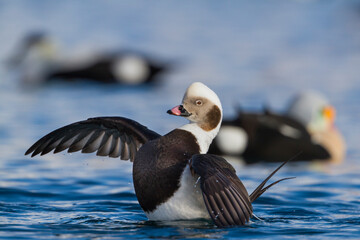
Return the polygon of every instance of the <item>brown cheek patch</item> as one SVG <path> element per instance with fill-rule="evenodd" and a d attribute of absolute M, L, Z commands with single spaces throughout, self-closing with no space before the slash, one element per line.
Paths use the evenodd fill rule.
<path fill-rule="evenodd" d="M 204 121 L 203 120 L 203 124 L 201 124 L 201 128 L 205 130 L 206 131 L 210 131 L 216 128 L 219 123 L 221 119 L 221 113 L 220 109 L 216 106 L 213 106 L 212 108 L 207 114 Z"/>

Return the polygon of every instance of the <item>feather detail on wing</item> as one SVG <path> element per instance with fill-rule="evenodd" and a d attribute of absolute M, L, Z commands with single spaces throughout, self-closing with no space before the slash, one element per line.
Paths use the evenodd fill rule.
<path fill-rule="evenodd" d="M 46 135 L 35 143 L 26 151 L 25 155 L 32 153 L 32 158 L 38 154 L 42 155 L 46 154 L 54 150 L 54 154 L 60 152 L 66 149 L 70 152 L 75 152 L 80 151 L 83 153 L 90 153 L 95 152 L 99 156 L 107 156 L 115 158 L 119 157 L 123 160 L 134 160 L 137 150 L 148 141 L 160 137 L 160 135 L 150 130 L 146 127 L 133 120 L 121 117 L 99 117 L 95 118 L 91 118 L 68 125 L 58 129 Z"/>
<path fill-rule="evenodd" d="M 199 154 L 193 156 L 190 163 L 193 172 L 200 176 L 200 180 L 202 192 L 205 204 L 212 219 L 217 226 L 221 227 L 246 224 L 249 220 L 252 214 L 252 206 L 246 189 L 238 177 L 233 167 L 224 159 L 218 156 L 209 154 Z"/>

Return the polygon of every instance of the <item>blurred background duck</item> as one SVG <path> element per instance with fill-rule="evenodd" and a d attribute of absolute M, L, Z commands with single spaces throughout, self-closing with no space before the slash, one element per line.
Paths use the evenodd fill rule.
<path fill-rule="evenodd" d="M 214 140 L 208 152 L 223 155 L 239 157 L 243 159 L 246 163 L 267 162 L 278 162 L 285 161 L 301 153 L 297 160 L 306 161 L 319 160 L 334 163 L 341 163 L 345 156 L 345 143 L 342 136 L 335 126 L 335 108 L 329 104 L 328 100 L 319 93 L 312 91 L 306 91 L 295 96 L 290 102 L 285 112 L 281 114 L 274 113 L 266 109 L 262 112 L 245 112 L 240 110 L 236 118 L 232 119 L 225 119 L 218 135 Z"/>
<path fill-rule="evenodd" d="M 13 56 L 7 61 L 7 65 L 12 69 L 17 70 L 20 80 L 24 83 L 29 85 L 46 82 L 51 80 L 58 79 L 70 81 L 79 80 L 91 80 L 104 83 L 118 83 L 130 85 L 135 85 L 155 82 L 160 79 L 161 74 L 169 70 L 172 64 L 159 61 L 153 57 L 147 55 L 136 51 L 125 50 L 108 52 L 92 53 L 70 56 L 61 54 L 54 40 L 48 34 L 41 32 L 37 32 L 28 35 L 23 40 Z"/>
<path fill-rule="evenodd" d="M 290 117 L 298 121 L 305 126 L 310 135 L 311 135 L 312 141 L 321 145 L 328 151 L 330 156 L 327 160 L 333 163 L 340 163 L 344 160 L 346 148 L 345 141 L 342 135 L 335 125 L 336 112 L 335 107 L 330 104 L 327 98 L 318 92 L 314 91 L 305 91 L 307 92 L 302 92 L 295 96 L 290 103 L 286 114 Z"/>

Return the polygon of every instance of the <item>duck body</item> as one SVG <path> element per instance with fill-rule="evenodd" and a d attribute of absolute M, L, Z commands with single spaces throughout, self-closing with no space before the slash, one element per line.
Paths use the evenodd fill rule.
<path fill-rule="evenodd" d="M 300 153 L 302 153 L 297 160 L 306 161 L 317 159 L 327 159 L 330 153 L 322 146 L 312 139 L 311 135 L 301 123 L 290 117 L 265 111 L 264 113 L 250 113 L 240 112 L 237 118 L 230 120 L 224 120 L 219 134 L 210 147 L 210 153 L 240 157 L 244 159 L 246 163 L 267 162 L 283 162 L 291 158 Z M 232 138 L 244 138 L 241 142 L 232 146 Z M 222 131 L 227 132 L 225 137 L 222 137 Z M 224 141 L 226 136 L 229 142 Z"/>
<path fill-rule="evenodd" d="M 116 53 L 112 53 L 89 56 L 91 59 L 85 59 L 73 65 L 66 64 L 62 65 L 60 64 L 56 65 L 43 76 L 46 81 L 59 80 L 75 81 L 78 80 L 90 80 L 105 83 L 119 83 L 127 85 L 135 85 L 156 82 L 159 76 L 170 69 L 169 65 L 153 60 L 151 58 L 136 52 L 126 51 Z"/>
<path fill-rule="evenodd" d="M 209 217 L 204 204 L 201 193 L 194 191 L 194 186 L 196 181 L 195 177 L 189 174 L 189 160 L 194 155 L 200 153 L 200 148 L 194 135 L 182 129 L 176 129 L 165 135 L 144 145 L 138 152 L 135 159 L 133 167 L 133 178 L 135 190 L 140 204 L 147 215 L 150 219 L 177 219 L 200 218 Z M 189 192 L 188 196 L 183 196 L 183 192 Z M 184 204 L 188 200 L 190 204 Z M 190 187 L 189 191 L 185 190 Z M 180 207 L 184 205 L 188 207 Z"/>
<path fill-rule="evenodd" d="M 224 159 L 216 155 L 206 154 L 212 140 L 219 131 L 222 119 L 222 109 L 221 104 L 216 94 L 202 83 L 193 83 L 186 91 L 181 105 L 175 107 L 168 111 L 170 114 L 187 118 L 191 122 L 181 127 L 177 128 L 162 136 L 133 120 L 121 117 L 99 117 L 73 123 L 58 129 L 44 136 L 30 147 L 25 154 L 44 155 L 54 150 L 54 153 L 60 152 L 66 149 L 70 152 L 80 151 L 84 153 L 96 152 L 100 156 L 119 157 L 124 160 L 130 159 L 133 163 L 133 180 L 136 195 L 140 205 L 150 220 L 178 220 L 182 219 L 211 218 L 216 225 L 221 227 L 247 224 L 253 213 L 252 202 L 270 187 L 283 179 L 264 187 L 266 183 L 284 164 L 277 169 L 267 178 L 249 195 L 241 181 L 237 176 L 234 168 Z"/>
<path fill-rule="evenodd" d="M 85 54 L 65 54 L 59 51 L 54 41 L 46 33 L 34 33 L 26 36 L 15 52 L 7 61 L 9 66 L 18 70 L 22 83 L 29 85 L 34 85 L 56 80 L 68 81 L 87 80 L 104 83 L 115 83 L 129 85 L 137 85 L 155 82 L 159 79 L 161 74 L 167 71 L 171 68 L 170 64 L 143 53 L 131 50 L 120 50 L 97 52 L 93 52 Z"/>

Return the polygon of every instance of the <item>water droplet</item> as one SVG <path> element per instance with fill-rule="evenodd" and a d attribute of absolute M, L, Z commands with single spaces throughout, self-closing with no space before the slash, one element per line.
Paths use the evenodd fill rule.
<path fill-rule="evenodd" d="M 198 177 L 197 181 L 195 182 L 194 186 L 196 189 L 198 182 L 199 182 L 201 177 Z"/>
<path fill-rule="evenodd" d="M 199 176 L 196 182 L 196 184 L 200 181 L 201 177 Z"/>

